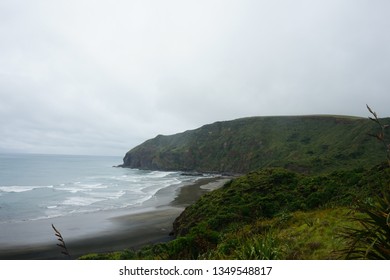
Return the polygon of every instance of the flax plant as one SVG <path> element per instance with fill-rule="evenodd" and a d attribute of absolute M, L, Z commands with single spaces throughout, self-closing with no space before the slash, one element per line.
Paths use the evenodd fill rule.
<path fill-rule="evenodd" d="M 63 238 L 60 232 L 56 229 L 54 225 L 52 223 L 52 227 L 55 233 L 55 235 L 59 243 L 57 243 L 57 246 L 61 248 L 61 253 L 66 256 L 70 258 L 71 257 L 67 247 Z"/>
<path fill-rule="evenodd" d="M 347 247 L 341 251 L 342 255 L 347 259 L 390 259 L 390 182 L 387 187 L 379 192 L 379 194 L 372 200 L 368 199 L 357 204 L 355 216 L 353 219 L 360 226 L 345 228 L 340 235 L 347 241 Z M 382 143 L 385 147 L 388 166 L 386 168 L 390 168 L 390 146 L 385 139 L 385 132 L 389 125 L 384 125 L 378 118 L 377 114 L 367 105 L 369 111 L 373 117 L 368 117 L 380 127 L 378 134 L 369 134 L 374 137 Z M 387 175 L 386 180 L 390 181 Z"/>

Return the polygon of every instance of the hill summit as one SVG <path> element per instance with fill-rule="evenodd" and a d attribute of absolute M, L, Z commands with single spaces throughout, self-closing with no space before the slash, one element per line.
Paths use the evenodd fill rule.
<path fill-rule="evenodd" d="M 203 126 L 199 128 L 168 136 L 159 135 L 130 150 L 124 157 L 122 167 L 155 170 L 165 170 L 228 173 L 245 173 L 263 167 L 282 167 L 303 173 L 319 173 L 343 168 L 369 166 L 379 163 L 384 160 L 382 146 L 373 142 L 369 134 L 374 134 L 378 128 L 369 119 L 346 116 L 318 115 L 308 116 L 253 117 L 227 121 L 217 122 Z"/>

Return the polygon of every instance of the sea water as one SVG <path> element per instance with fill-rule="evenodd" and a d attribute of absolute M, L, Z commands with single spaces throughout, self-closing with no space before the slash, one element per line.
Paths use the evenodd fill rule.
<path fill-rule="evenodd" d="M 195 178 L 184 176 L 179 172 L 170 172 L 150 171 L 112 167 L 122 162 L 122 157 L 93 156 L 44 155 L 26 154 L 0 154 L 0 226 L 4 226 L 8 223 L 13 223 L 59 217 L 77 214 L 119 209 L 137 209 L 151 205 L 155 206 L 166 202 L 155 200 L 157 192 L 164 192 L 173 197 L 178 188 L 184 184 L 195 180 Z"/>

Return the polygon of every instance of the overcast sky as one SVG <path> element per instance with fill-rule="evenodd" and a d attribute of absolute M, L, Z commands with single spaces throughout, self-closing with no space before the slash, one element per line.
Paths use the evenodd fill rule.
<path fill-rule="evenodd" d="M 231 0 L 156 0 L 90 1 L 86 0 L 46 1 L 0 0 L 0 152 L 124 155 L 129 149 L 158 134 L 172 134 L 199 127 L 204 124 L 250 116 L 320 114 L 340 114 L 368 117 L 366 102 L 381 116 L 390 116 L 390 1 L 386 0 L 290 0 Z"/>

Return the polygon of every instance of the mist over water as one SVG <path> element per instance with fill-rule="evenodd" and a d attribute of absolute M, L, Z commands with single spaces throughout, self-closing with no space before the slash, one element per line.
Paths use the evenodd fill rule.
<path fill-rule="evenodd" d="M 154 206 L 158 206 L 164 202 L 154 199 L 157 192 L 162 190 L 173 197 L 180 186 L 197 179 L 180 175 L 180 172 L 165 172 L 118 168 L 112 167 L 122 162 L 122 158 L 118 157 L 46 155 L 14 154 L 0 154 L 0 224 L 58 217 L 81 213 L 85 213 L 126 208 L 131 209 Z"/>

